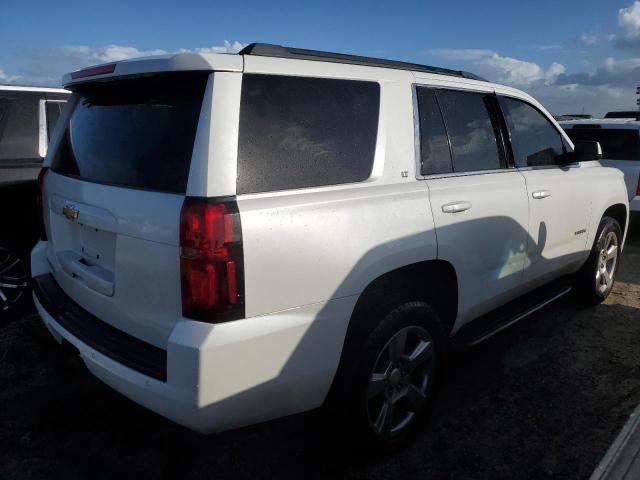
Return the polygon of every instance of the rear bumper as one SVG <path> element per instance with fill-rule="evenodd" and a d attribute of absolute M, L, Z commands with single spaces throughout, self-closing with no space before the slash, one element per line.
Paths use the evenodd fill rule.
<path fill-rule="evenodd" d="M 169 339 L 166 351 L 166 377 L 158 376 L 128 361 L 127 352 L 117 355 L 93 339 L 65 317 L 66 309 L 52 307 L 56 295 L 47 299 L 41 290 L 34 288 L 34 299 L 37 309 L 45 324 L 58 342 L 67 341 L 77 348 L 84 363 L 94 375 L 113 388 L 138 403 L 180 424 L 203 433 L 222 431 L 316 408 L 323 403 L 338 365 L 347 322 L 356 299 L 347 298 L 298 308 L 274 314 L 218 324 L 209 324 L 181 318 L 177 320 Z M 41 241 L 32 252 L 33 265 L 42 265 L 38 256 L 43 249 Z M 110 332 L 117 339 L 127 334 Z"/>

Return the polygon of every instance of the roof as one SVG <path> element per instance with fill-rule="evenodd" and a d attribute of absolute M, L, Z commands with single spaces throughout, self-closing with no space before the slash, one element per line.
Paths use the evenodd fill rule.
<path fill-rule="evenodd" d="M 74 84 L 104 80 L 113 77 L 173 71 L 243 71 L 243 56 L 256 56 L 325 62 L 385 68 L 449 76 L 486 82 L 486 80 L 468 72 L 420 64 L 322 51 L 310 50 L 258 43 L 252 43 L 236 54 L 216 53 L 179 53 L 135 58 L 93 66 L 63 75 L 62 84 L 72 90 Z"/>
<path fill-rule="evenodd" d="M 249 55 L 304 60 L 318 61 L 396 69 L 452 76 L 482 81 L 486 80 L 474 74 L 460 70 L 455 70 L 432 66 L 406 62 L 338 53 L 287 47 L 279 45 L 259 43 L 252 43 L 239 52 L 240 55 Z"/>

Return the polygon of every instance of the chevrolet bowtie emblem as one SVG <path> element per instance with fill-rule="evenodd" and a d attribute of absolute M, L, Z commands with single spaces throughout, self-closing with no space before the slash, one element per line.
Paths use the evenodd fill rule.
<path fill-rule="evenodd" d="M 78 217 L 78 210 L 74 207 L 70 205 L 65 205 L 62 212 L 64 216 L 71 220 L 76 220 Z"/>

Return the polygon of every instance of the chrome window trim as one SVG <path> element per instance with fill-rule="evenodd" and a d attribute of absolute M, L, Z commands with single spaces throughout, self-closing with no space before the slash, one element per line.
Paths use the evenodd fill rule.
<path fill-rule="evenodd" d="M 49 99 L 41 98 L 39 101 L 39 134 L 38 136 L 39 140 L 38 153 L 41 158 L 45 159 L 48 149 L 48 145 L 49 141 L 48 132 L 46 108 L 46 103 L 65 103 L 69 100 L 53 99 Z"/>
<path fill-rule="evenodd" d="M 414 134 L 414 152 L 415 174 L 415 178 L 419 180 L 426 177 L 422 175 L 421 154 L 420 123 L 418 105 L 417 94 L 417 86 L 414 82 L 412 85 L 412 100 L 413 112 Z"/>
<path fill-rule="evenodd" d="M 39 101 L 39 132 L 38 137 L 39 141 L 38 146 L 38 153 L 41 158 L 46 157 L 48 141 L 46 114 L 46 99 L 42 98 Z"/>

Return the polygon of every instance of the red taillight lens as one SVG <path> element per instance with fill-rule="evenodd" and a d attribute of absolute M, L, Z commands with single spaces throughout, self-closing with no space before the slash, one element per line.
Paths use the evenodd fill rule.
<path fill-rule="evenodd" d="M 244 317 L 243 278 L 243 258 L 240 216 L 235 201 L 219 201 L 201 198 L 186 197 L 181 211 L 180 228 L 180 256 L 182 303 L 183 316 L 200 320 L 214 322 L 227 321 Z"/>
<path fill-rule="evenodd" d="M 636 196 L 640 196 L 640 177 L 639 177 L 637 186 L 636 195 Z"/>
<path fill-rule="evenodd" d="M 45 177 L 48 171 L 48 167 L 45 167 L 40 170 L 37 181 L 38 190 L 37 195 L 37 202 L 38 214 L 40 233 L 40 239 L 46 242 L 47 237 L 44 220 L 44 185 Z"/>

